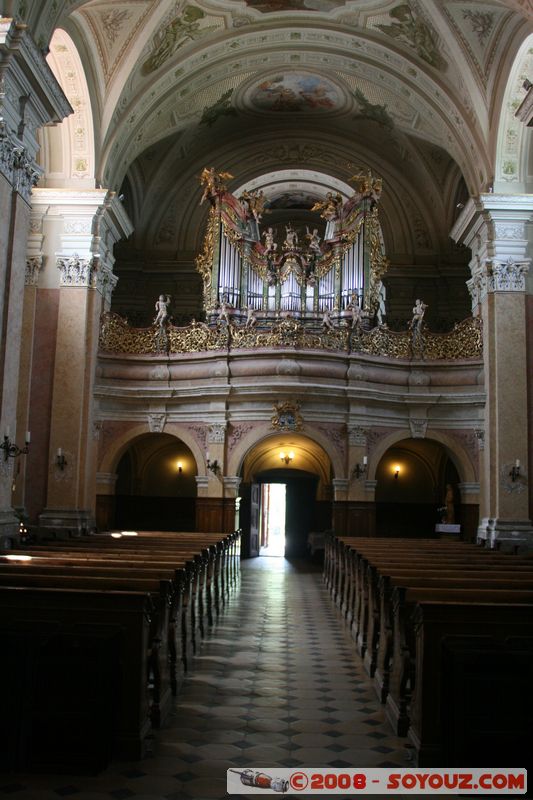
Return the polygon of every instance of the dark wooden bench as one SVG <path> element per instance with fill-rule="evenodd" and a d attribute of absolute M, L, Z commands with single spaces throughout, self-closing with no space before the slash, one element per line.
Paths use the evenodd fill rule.
<path fill-rule="evenodd" d="M 411 621 L 415 639 L 416 661 L 416 679 L 412 701 L 408 737 L 414 748 L 417 766 L 480 767 L 499 765 L 527 767 L 531 759 L 531 743 L 533 739 L 533 704 L 531 690 L 531 676 L 533 672 L 533 606 L 529 595 L 512 591 L 497 594 L 485 592 L 483 598 L 460 599 L 460 594 L 440 600 L 422 590 L 415 590 L 405 598 L 416 606 Z"/>
<path fill-rule="evenodd" d="M 145 739 L 150 729 L 149 707 L 147 691 L 147 654 L 150 631 L 150 617 L 153 611 L 150 595 L 143 592 L 131 592 L 0 586 L 0 634 L 3 646 L 0 673 L 4 689 L 4 703 L 0 717 L 1 765 L 3 770 L 35 771 L 96 770 L 104 768 L 112 755 L 122 759 L 138 759 L 145 753 Z"/>
<path fill-rule="evenodd" d="M 196 648 L 196 626 L 204 634 L 204 613 L 208 624 L 213 624 L 212 608 L 219 612 L 219 604 L 238 576 L 239 537 L 213 534 L 163 535 L 154 532 L 133 537 L 101 535 L 35 545 L 0 555 L 0 590 L 7 592 L 23 591 L 25 597 L 42 595 L 40 615 L 50 619 L 51 628 L 57 627 L 56 608 L 73 591 L 79 607 L 83 605 L 82 596 L 90 607 L 94 597 L 118 595 L 122 598 L 143 596 L 150 606 L 150 614 L 143 617 L 147 630 L 144 652 L 142 681 L 147 699 L 150 686 L 152 724 L 159 725 L 170 707 L 170 696 L 177 691 L 178 663 L 187 669 L 189 640 L 193 653 Z M 17 647 L 28 653 L 37 653 L 40 641 L 38 627 L 23 625 L 16 635 Z M 121 758 L 140 758 L 141 748 L 127 748 L 114 742 L 106 748 Z M 65 628 L 61 633 L 62 649 L 70 654 L 77 639 Z M 93 630 L 109 630 L 106 618 L 94 622 L 89 614 Z M 139 677 L 138 662 L 131 662 L 131 667 Z M 76 757 L 72 752 L 67 760 L 74 764 Z M 93 609 L 95 617 L 99 607 L 98 603 Z M 89 760 L 99 761 L 93 753 Z M 16 757 L 20 762 L 25 760 L 20 754 Z M 26 742 L 25 732 L 19 733 Z"/>

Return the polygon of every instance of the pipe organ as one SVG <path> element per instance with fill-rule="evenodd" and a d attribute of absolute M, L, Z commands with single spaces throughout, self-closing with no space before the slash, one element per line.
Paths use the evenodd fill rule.
<path fill-rule="evenodd" d="M 380 299 L 381 279 L 387 267 L 378 215 L 378 203 L 381 191 L 381 181 L 372 177 L 370 173 L 354 176 L 356 187 L 354 194 L 345 201 L 341 195 L 330 193 L 313 207 L 326 222 L 323 237 L 316 228 L 306 233 L 294 230 L 291 224 L 285 226 L 286 235 L 283 241 L 275 241 L 276 232 L 270 227 L 260 232 L 259 225 L 264 207 L 264 196 L 259 192 L 246 192 L 239 200 L 229 192 L 212 168 L 202 173 L 211 177 L 211 185 L 206 185 L 204 195 L 210 199 L 211 207 L 203 250 L 197 260 L 197 267 L 204 280 L 204 305 L 208 321 L 212 321 L 222 306 L 238 318 L 251 310 L 260 318 L 275 318 L 279 316 L 292 316 L 312 323 L 326 312 L 340 319 L 356 304 L 366 317 L 374 318 Z"/>

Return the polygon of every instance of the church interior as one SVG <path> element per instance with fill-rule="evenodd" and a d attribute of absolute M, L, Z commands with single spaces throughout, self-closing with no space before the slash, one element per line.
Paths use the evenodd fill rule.
<path fill-rule="evenodd" d="M 533 715 L 528 677 L 533 666 L 533 483 L 529 474 L 533 425 L 533 286 L 530 270 L 533 236 L 533 2 L 524 0 L 0 0 L 0 631 L 7 650 L 0 673 L 11 694 L 1 727 L 0 792 L 29 800 L 75 795 L 80 800 L 226 797 L 226 771 L 232 768 L 244 796 L 250 771 L 305 768 L 526 767 Z"/>

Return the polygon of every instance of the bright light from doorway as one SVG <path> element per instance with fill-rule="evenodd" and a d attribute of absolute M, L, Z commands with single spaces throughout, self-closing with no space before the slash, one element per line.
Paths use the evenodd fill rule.
<path fill-rule="evenodd" d="M 274 483 L 276 484 L 262 484 L 261 495 L 260 540 L 260 556 L 268 556 L 283 557 L 285 553 L 285 524 L 286 502 L 286 484 Z"/>

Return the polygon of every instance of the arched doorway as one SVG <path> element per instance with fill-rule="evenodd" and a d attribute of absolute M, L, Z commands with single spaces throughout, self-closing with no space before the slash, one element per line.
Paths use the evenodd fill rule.
<path fill-rule="evenodd" d="M 405 439 L 396 443 L 383 454 L 376 471 L 376 531 L 378 536 L 395 537 L 430 537 L 435 535 L 435 526 L 444 519 L 445 512 L 441 510 L 445 507 L 448 493 L 448 505 L 452 505 L 455 512 L 454 522 L 461 524 L 460 478 L 456 467 L 444 446 L 439 442 L 427 439 Z"/>
<path fill-rule="evenodd" d="M 246 558 L 264 555 L 301 558 L 308 554 L 307 544 L 309 532 L 325 530 L 331 526 L 331 496 L 330 492 L 332 472 L 329 456 L 319 444 L 300 434 L 275 434 L 253 445 L 242 462 L 241 507 L 240 517 L 243 534 L 243 553 Z"/>
<path fill-rule="evenodd" d="M 115 508 L 115 526 L 119 528 L 135 528 L 152 530 L 195 530 L 196 479 L 197 471 L 196 462 L 191 451 L 184 442 L 171 435 L 162 433 L 152 433 L 136 438 L 122 454 L 116 469 Z"/>

